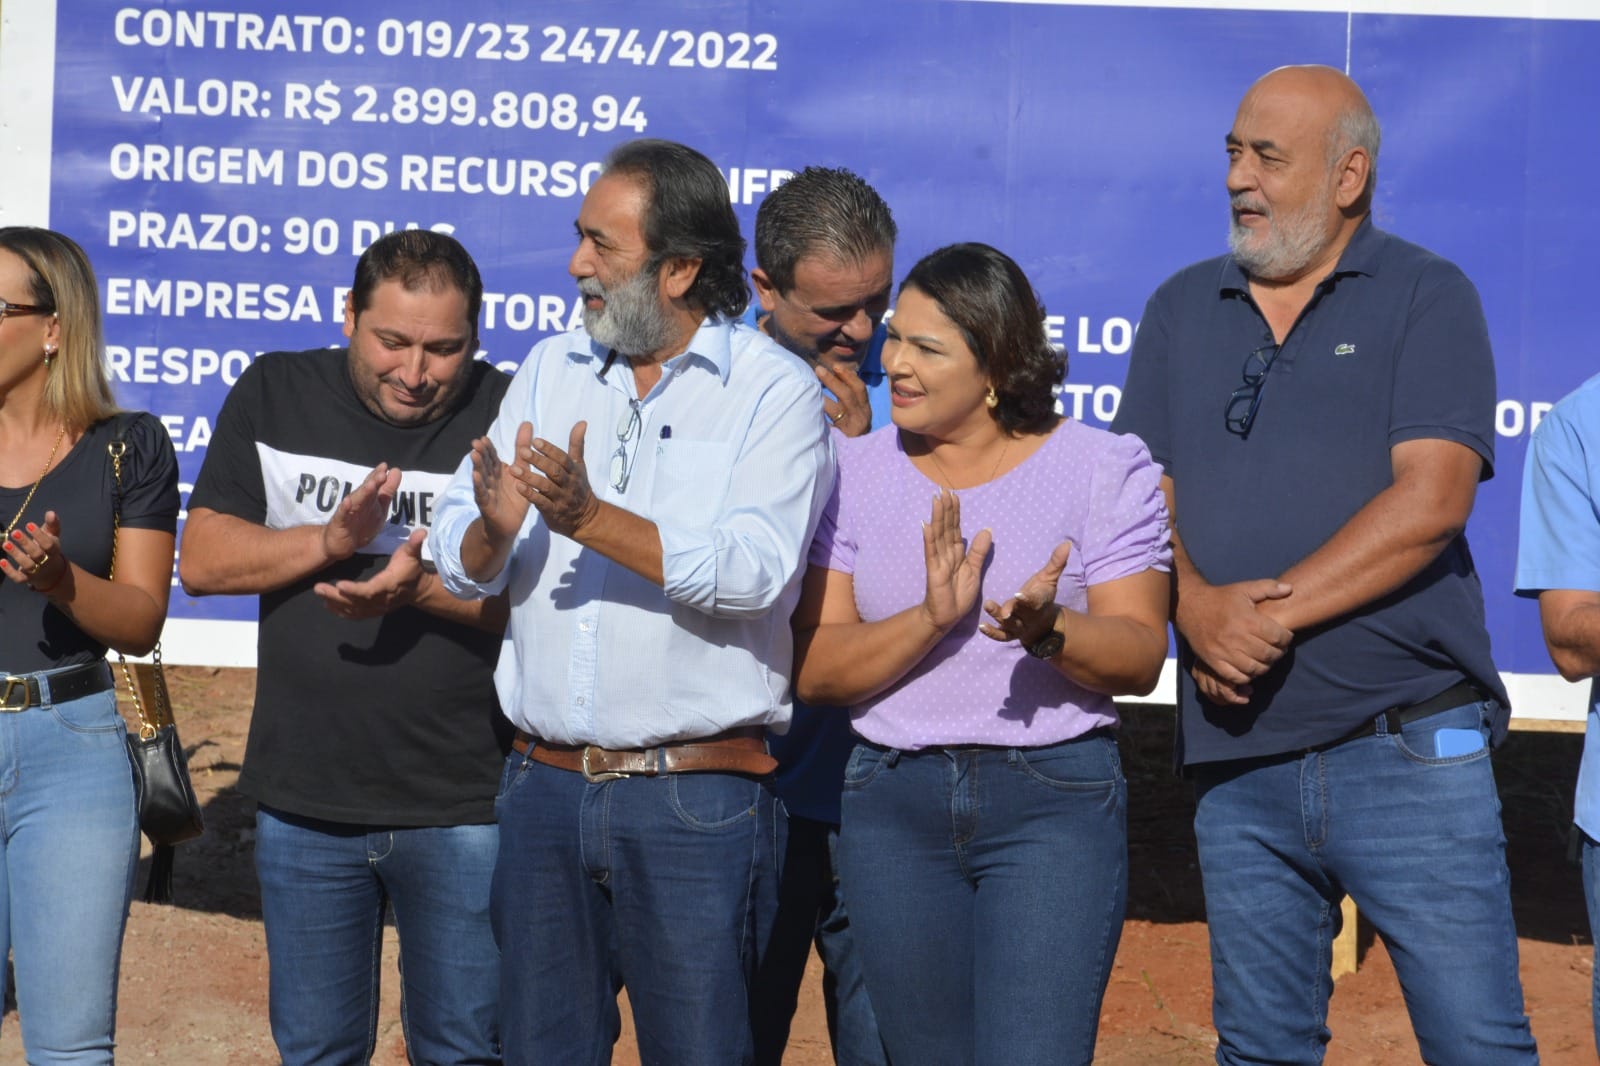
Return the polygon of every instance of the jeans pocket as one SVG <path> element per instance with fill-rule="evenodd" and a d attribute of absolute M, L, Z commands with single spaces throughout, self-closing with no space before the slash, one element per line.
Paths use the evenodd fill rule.
<path fill-rule="evenodd" d="M 1057 790 L 1093 790 L 1118 787 L 1123 779 L 1119 753 L 1115 741 L 1109 737 L 1095 736 L 1043 747 L 1014 749 L 1013 765 L 1031 779 Z"/>
<path fill-rule="evenodd" d="M 522 753 L 513 750 L 509 753 L 504 761 L 496 798 L 505 797 L 524 777 L 527 769 L 533 764 L 533 760 Z"/>
<path fill-rule="evenodd" d="M 102 734 L 126 732 L 127 726 L 117 710 L 114 691 L 109 690 L 64 702 L 50 704 L 50 713 L 54 719 L 67 729 L 78 734 Z"/>
<path fill-rule="evenodd" d="M 739 775 L 716 773 L 678 773 L 667 775 L 669 803 L 680 820 L 688 827 L 699 830 L 721 830 L 756 815 L 764 785 L 759 781 Z"/>
<path fill-rule="evenodd" d="M 1480 701 L 1443 711 L 1403 726 L 1401 732 L 1391 736 L 1395 746 L 1408 760 L 1424 765 L 1451 765 L 1473 762 L 1489 756 L 1490 718 L 1491 701 Z M 1467 734 L 1476 733 L 1479 742 L 1473 747 Z"/>
<path fill-rule="evenodd" d="M 874 778 L 890 754 L 889 750 L 866 744 L 856 744 L 846 764 L 843 780 L 843 788 L 848 791 L 862 788 Z"/>

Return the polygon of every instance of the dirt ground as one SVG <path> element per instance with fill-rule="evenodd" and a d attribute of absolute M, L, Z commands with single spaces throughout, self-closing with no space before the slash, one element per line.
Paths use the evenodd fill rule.
<path fill-rule="evenodd" d="M 208 1066 L 252 1066 L 276 1062 L 267 1022 L 267 964 L 252 859 L 253 806 L 235 791 L 251 703 L 252 671 L 179 668 L 169 671 L 181 734 L 206 811 L 207 835 L 180 848 L 175 907 L 133 904 L 124 950 L 118 1029 L 121 1061 Z M 1102 1016 L 1097 1062 L 1113 1066 L 1211 1062 L 1216 1037 L 1209 1023 L 1210 981 L 1199 879 L 1193 855 L 1191 790 L 1170 775 L 1171 714 L 1161 708 L 1135 708 L 1127 715 L 1122 740 L 1130 797 L 1131 895 L 1129 913 Z M 1545 1064 L 1595 1063 L 1589 1018 L 1591 955 L 1577 868 L 1567 858 L 1569 813 L 1581 738 L 1577 735 L 1517 733 L 1497 757 L 1527 1005 Z M 1334 1035 L 1327 1059 L 1331 1066 L 1401 1066 L 1419 1061 L 1392 967 L 1368 932 L 1360 971 L 1337 982 L 1330 1022 Z M 830 1063 L 820 995 L 820 973 L 814 956 L 785 1062 L 806 1066 Z M 373 1061 L 381 1066 L 404 1063 L 391 929 L 378 1052 Z M 23 1062 L 14 1008 L 9 1009 L 0 1036 L 0 1066 Z M 630 1035 L 625 1033 L 614 1061 L 637 1063 Z"/>

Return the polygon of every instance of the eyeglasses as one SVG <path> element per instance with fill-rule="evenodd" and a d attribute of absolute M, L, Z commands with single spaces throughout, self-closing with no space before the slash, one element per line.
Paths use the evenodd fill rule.
<path fill-rule="evenodd" d="M 1247 439 L 1258 413 L 1266 377 L 1281 348 L 1279 344 L 1269 344 L 1256 348 L 1248 354 L 1242 370 L 1243 385 L 1232 392 L 1225 409 L 1225 421 L 1227 430 Z M 1243 408 L 1243 415 L 1237 413 Z"/>
<path fill-rule="evenodd" d="M 53 314 L 56 310 L 52 307 L 40 305 L 15 304 L 0 299 L 0 321 L 9 316 L 20 317 L 30 315 Z"/>
<path fill-rule="evenodd" d="M 641 428 L 640 401 L 631 399 L 627 410 L 620 418 L 616 428 L 618 446 L 611 459 L 610 468 L 610 482 L 613 489 L 619 492 L 626 491 L 631 472 L 628 450 L 628 444 Z"/>

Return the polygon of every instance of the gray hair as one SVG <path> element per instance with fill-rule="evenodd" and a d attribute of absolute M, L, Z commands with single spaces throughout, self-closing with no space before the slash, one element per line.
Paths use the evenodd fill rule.
<path fill-rule="evenodd" d="M 1375 192 L 1378 160 L 1381 138 L 1380 126 L 1370 107 L 1363 101 L 1359 105 L 1348 108 L 1337 117 L 1328 133 L 1328 159 L 1330 167 L 1348 151 L 1358 147 L 1364 150 L 1369 159 L 1369 171 L 1363 196 L 1369 197 Z"/>
<path fill-rule="evenodd" d="M 651 258 L 645 265 L 653 275 L 666 260 L 679 257 L 700 260 L 699 271 L 684 297 L 701 312 L 734 319 L 743 314 L 750 298 L 743 262 L 746 245 L 733 210 L 727 183 L 712 161 L 692 147 L 661 139 L 638 139 L 616 146 L 604 160 L 605 173 L 628 177 L 647 193 L 648 200 L 641 226 Z"/>
<path fill-rule="evenodd" d="M 876 252 L 893 249 L 898 231 L 887 203 L 866 181 L 848 169 L 812 166 L 789 179 L 766 197 L 756 215 L 755 242 L 757 265 L 781 294 L 793 287 L 796 266 L 803 257 L 822 255 L 842 263 L 857 263 Z"/>

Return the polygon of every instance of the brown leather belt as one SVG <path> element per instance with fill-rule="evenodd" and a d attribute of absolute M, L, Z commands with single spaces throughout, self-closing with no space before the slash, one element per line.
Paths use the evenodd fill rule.
<path fill-rule="evenodd" d="M 733 730 L 713 737 L 665 744 L 651 748 L 616 750 L 590 745 L 577 746 L 556 744 L 539 739 L 519 730 L 513 740 L 513 750 L 533 760 L 563 770 L 580 773 L 591 783 L 633 776 L 654 776 L 677 773 L 712 772 L 766 776 L 775 770 L 778 762 L 767 753 L 762 729 L 756 728 Z"/>

